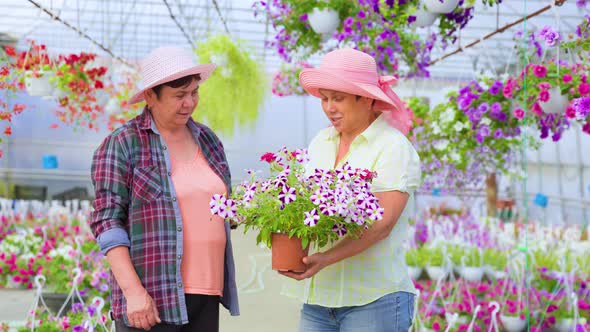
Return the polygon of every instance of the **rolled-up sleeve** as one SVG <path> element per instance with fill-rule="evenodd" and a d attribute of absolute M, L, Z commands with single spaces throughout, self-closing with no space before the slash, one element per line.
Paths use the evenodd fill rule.
<path fill-rule="evenodd" d="M 129 174 L 129 162 L 126 154 L 116 135 L 109 135 L 94 153 L 91 170 L 91 176 L 95 191 L 95 199 L 93 203 L 94 210 L 91 214 L 90 227 L 98 243 L 103 254 L 106 254 L 111 249 L 118 246 L 130 246 L 129 236 L 127 231 L 129 198 L 128 178 Z"/>
<path fill-rule="evenodd" d="M 372 189 L 374 192 L 395 191 L 400 191 L 412 194 L 421 184 L 421 176 L 420 159 L 418 154 L 411 143 L 404 137 L 400 135 L 390 144 L 384 145 L 382 153 L 378 157 L 374 170 L 377 172 L 377 176 L 373 181 Z"/>

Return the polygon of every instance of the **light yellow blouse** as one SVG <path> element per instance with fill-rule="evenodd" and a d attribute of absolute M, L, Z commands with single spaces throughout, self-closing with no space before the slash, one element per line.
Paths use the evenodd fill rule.
<path fill-rule="evenodd" d="M 358 255 L 343 260 L 325 268 L 313 277 L 302 281 L 287 279 L 282 290 L 282 294 L 300 300 L 305 303 L 331 307 L 356 306 L 370 303 L 387 294 L 399 291 L 417 293 L 407 271 L 403 243 L 408 235 L 408 219 L 405 212 L 399 219 L 389 236 Z M 337 168 L 348 162 L 352 168 L 365 168 L 377 172 L 377 178 L 373 179 L 372 192 L 400 191 L 412 194 L 420 184 L 420 165 L 419 156 L 408 139 L 399 131 L 388 125 L 383 116 L 379 116 L 367 129 L 354 140 L 347 154 L 340 162 Z M 310 162 L 307 169 L 310 174 L 315 168 L 332 169 L 335 162 L 340 136 L 332 126 L 321 131 L 311 142 L 309 148 Z"/>

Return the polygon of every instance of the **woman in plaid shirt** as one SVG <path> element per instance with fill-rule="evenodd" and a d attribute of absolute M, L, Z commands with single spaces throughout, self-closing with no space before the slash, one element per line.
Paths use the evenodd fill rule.
<path fill-rule="evenodd" d="M 222 143 L 209 128 L 192 120 L 191 116 L 198 103 L 198 89 L 216 67 L 211 64 L 195 65 L 193 53 L 174 47 L 164 47 L 155 50 L 141 62 L 144 88 L 131 98 L 130 104 L 146 100 L 146 107 L 141 114 L 110 134 L 95 152 L 92 164 L 92 179 L 95 189 L 94 209 L 90 222 L 92 230 L 111 267 L 111 307 L 118 331 L 150 330 L 155 331 L 219 331 L 219 303 L 223 304 L 233 315 L 239 315 L 234 263 L 228 222 L 212 216 L 208 209 L 212 194 L 225 194 L 231 191 L 230 173 Z"/>

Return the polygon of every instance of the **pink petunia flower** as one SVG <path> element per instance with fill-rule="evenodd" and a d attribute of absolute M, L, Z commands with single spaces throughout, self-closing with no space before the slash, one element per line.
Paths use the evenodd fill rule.
<path fill-rule="evenodd" d="M 534 75 L 540 78 L 545 77 L 547 73 L 547 70 L 545 66 L 541 65 L 535 65 L 534 68 Z"/>
<path fill-rule="evenodd" d="M 590 84 L 585 83 L 581 83 L 579 87 L 578 86 L 578 91 L 581 95 L 585 95 L 590 93 Z"/>

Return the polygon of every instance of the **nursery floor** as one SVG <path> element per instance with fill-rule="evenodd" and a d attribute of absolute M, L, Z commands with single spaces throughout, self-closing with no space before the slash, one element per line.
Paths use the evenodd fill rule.
<path fill-rule="evenodd" d="M 299 302 L 280 295 L 282 277 L 270 269 L 270 254 L 265 250 L 258 248 L 255 244 L 255 234 L 248 234 L 244 235 L 240 230 L 232 234 L 232 241 L 236 258 L 236 265 L 238 284 L 240 291 L 240 303 L 241 315 L 233 318 L 222 306 L 220 318 L 220 332 L 241 331 L 246 332 L 275 331 L 294 332 L 298 330 L 299 311 L 301 306 Z M 12 326 L 22 324 L 34 298 L 34 292 L 23 290 L 14 290 L 0 289 L 0 322 L 9 322 Z"/>

